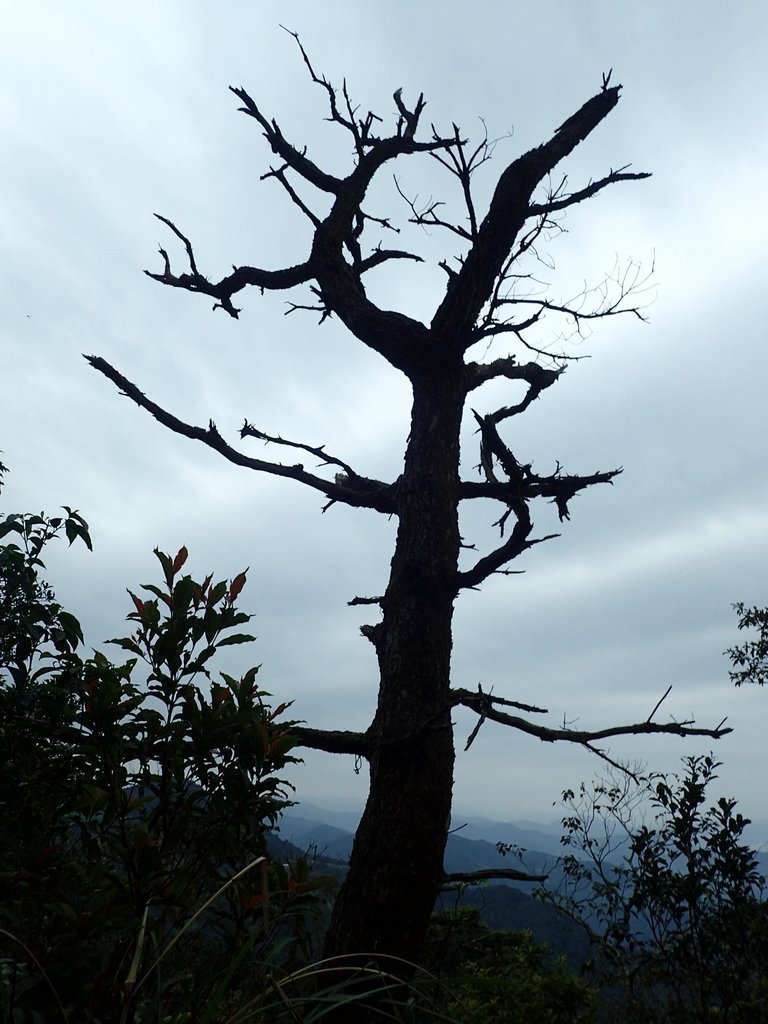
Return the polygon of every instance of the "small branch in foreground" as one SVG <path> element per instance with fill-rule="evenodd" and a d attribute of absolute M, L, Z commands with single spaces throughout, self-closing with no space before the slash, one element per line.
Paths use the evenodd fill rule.
<path fill-rule="evenodd" d="M 465 872 L 446 873 L 443 878 L 442 887 L 457 883 L 473 884 L 497 878 L 502 878 L 516 881 L 529 882 L 544 882 L 549 878 L 547 874 L 539 875 L 508 868 L 497 868 Z"/>

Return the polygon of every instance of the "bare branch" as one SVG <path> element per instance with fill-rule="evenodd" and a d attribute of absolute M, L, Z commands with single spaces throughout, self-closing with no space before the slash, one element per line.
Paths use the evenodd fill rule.
<path fill-rule="evenodd" d="M 538 363 L 519 364 L 513 356 L 496 359 L 488 364 L 473 362 L 467 363 L 466 373 L 468 381 L 467 391 L 474 390 L 488 381 L 501 377 L 511 380 L 522 380 L 530 386 L 523 402 L 517 406 L 509 407 L 506 415 L 524 411 L 544 390 L 556 382 L 564 371 L 564 367 L 560 366 L 554 370 L 545 368 Z M 497 422 L 504 417 L 494 413 L 493 420 Z"/>
<path fill-rule="evenodd" d="M 589 321 L 620 315 L 632 314 L 645 323 L 647 318 L 636 305 L 629 306 L 624 304 L 629 295 L 641 294 L 645 291 L 652 272 L 640 279 L 640 266 L 631 261 L 623 272 L 611 272 L 601 283 L 590 288 L 585 287 L 579 295 L 563 303 L 556 303 L 536 297 L 526 297 L 514 296 L 499 299 L 497 306 L 537 306 L 537 312 L 531 322 L 536 322 L 545 311 L 556 312 L 573 319 L 579 333 L 581 321 Z M 600 296 L 599 304 L 592 308 L 585 307 L 588 297 L 595 294 Z M 619 289 L 613 298 L 609 298 L 609 291 L 613 284 Z"/>
<path fill-rule="evenodd" d="M 273 151 L 283 159 L 288 166 L 308 182 L 323 192 L 337 194 L 342 184 L 340 179 L 323 171 L 319 167 L 306 157 L 305 152 L 298 150 L 285 139 L 276 121 L 269 122 L 244 88 L 229 86 L 230 91 L 244 104 L 239 110 L 254 118 L 263 128 L 265 137 Z"/>
<path fill-rule="evenodd" d="M 454 233 L 466 241 L 472 241 L 473 236 L 470 231 L 460 225 L 445 221 L 438 217 L 435 211 L 444 204 L 438 201 L 430 200 L 422 210 L 417 207 L 418 195 L 412 200 L 405 194 L 396 177 L 394 183 L 399 194 L 410 208 L 412 215 L 408 222 L 424 227 L 442 227 Z"/>
<path fill-rule="evenodd" d="M 557 538 L 560 534 L 549 534 L 539 538 L 528 538 L 531 527 L 530 521 L 523 518 L 518 521 L 507 541 L 491 552 L 478 560 L 470 569 L 456 573 L 456 591 L 476 588 L 489 577 L 494 574 L 507 574 L 503 567 L 526 550 L 546 541 Z"/>
<path fill-rule="evenodd" d="M 404 259 L 411 260 L 415 262 L 423 262 L 422 257 L 405 251 L 376 248 L 370 255 L 362 259 L 356 266 L 357 272 L 361 274 L 392 259 Z"/>
<path fill-rule="evenodd" d="M 548 714 L 548 709 L 541 707 L 496 696 L 491 692 L 485 692 L 479 684 L 477 690 L 473 691 L 462 688 L 451 690 L 451 708 L 460 704 L 468 706 L 474 704 L 477 712 L 481 712 L 486 701 L 488 706 L 495 705 L 514 708 L 529 714 Z"/>
<path fill-rule="evenodd" d="M 395 178 L 396 188 L 411 210 L 410 222 L 425 227 L 439 227 L 447 229 L 466 241 L 473 242 L 477 235 L 478 222 L 471 187 L 471 178 L 477 168 L 490 159 L 495 143 L 488 143 L 487 130 L 483 139 L 467 158 L 466 151 L 467 142 L 461 136 L 458 126 L 453 123 L 453 145 L 449 147 L 442 145 L 431 154 L 437 161 L 459 180 L 464 200 L 469 228 L 438 217 L 436 211 L 444 203 L 431 200 L 421 210 L 416 206 L 418 197 L 412 200 L 407 197 Z M 443 142 L 437 134 L 433 131 L 434 139 Z"/>
<path fill-rule="evenodd" d="M 159 214 L 153 215 L 163 223 L 167 225 L 172 231 L 184 244 L 189 262 L 191 271 L 194 276 L 200 277 L 196 264 L 193 249 L 190 240 L 178 229 L 174 223 L 167 218 Z"/>
<path fill-rule="evenodd" d="M 190 273 L 174 274 L 166 251 L 160 250 L 165 264 L 161 273 L 147 271 L 148 276 L 162 283 L 215 297 L 215 308 L 222 308 L 236 319 L 240 311 L 231 303 L 233 294 L 250 284 L 265 289 L 284 289 L 315 280 L 322 319 L 334 312 L 355 336 L 409 376 L 422 364 L 422 352 L 429 339 L 426 326 L 403 314 L 382 310 L 369 300 L 361 283 L 362 274 L 392 259 L 420 260 L 416 254 L 379 248 L 365 257 L 361 252 L 360 237 L 367 220 L 392 228 L 386 219 L 366 215 L 361 208 L 370 182 L 384 163 L 405 154 L 444 150 L 456 145 L 453 138 L 442 139 L 434 133 L 428 141 L 417 141 L 415 135 L 425 102 L 422 95 L 410 111 L 397 93 L 399 117 L 395 135 L 379 139 L 369 133 L 375 117 L 371 113 L 362 121 L 356 120 L 345 86 L 344 92 L 349 118 L 342 113 L 332 85 L 316 74 L 296 34 L 292 32 L 313 80 L 326 89 L 331 107 L 331 119 L 351 131 L 356 141 L 357 165 L 344 180 L 327 174 L 285 139 L 276 121 L 269 121 L 244 89 L 232 87 L 231 91 L 243 102 L 242 110 L 259 122 L 273 151 L 281 157 L 283 164 L 264 175 L 276 178 L 315 228 L 311 254 L 303 264 L 275 272 L 251 267 L 235 267 L 232 274 L 215 283 L 199 272 L 190 241 L 166 218 L 161 218 L 185 245 L 190 266 Z M 293 171 L 310 184 L 336 198 L 326 218 L 319 220 L 288 180 L 287 171 Z M 346 252 L 352 255 L 351 266 L 345 257 Z"/>
<path fill-rule="evenodd" d="M 650 722 L 661 705 L 670 693 L 672 689 L 672 685 L 670 684 L 665 692 L 656 704 L 651 712 L 646 720 Z"/>
<path fill-rule="evenodd" d="M 530 274 L 512 274 L 511 269 L 513 261 L 511 257 L 497 281 L 487 309 L 474 333 L 473 344 L 482 339 L 505 333 L 513 333 L 526 348 L 549 357 L 558 365 L 577 357 L 567 356 L 562 350 L 555 356 L 531 344 L 525 336 L 525 332 L 542 321 L 547 313 L 555 313 L 573 322 L 573 333 L 583 336 L 583 323 L 618 315 L 633 314 L 644 322 L 648 320 L 638 299 L 647 291 L 653 268 L 646 274 L 642 274 L 640 265 L 631 259 L 622 269 L 617 260 L 612 268 L 597 285 L 590 287 L 584 286 L 575 296 L 560 303 L 547 300 L 532 287 L 538 283 L 544 292 L 547 283 L 538 281 Z M 521 294 L 522 282 L 529 284 L 527 293 Z M 526 319 L 519 319 L 520 310 L 526 310 Z M 515 315 L 509 315 L 509 310 L 513 310 Z M 567 338 L 565 331 L 561 337 Z"/>
<path fill-rule="evenodd" d="M 474 332 L 475 339 L 479 340 L 498 332 L 498 328 L 503 325 L 513 329 L 521 340 L 524 331 L 538 321 L 541 314 L 536 313 L 526 321 L 511 324 L 509 318 L 499 321 L 497 314 L 503 299 L 508 297 L 508 286 L 510 281 L 530 280 L 531 274 L 512 273 L 512 268 L 528 253 L 532 253 L 540 262 L 544 262 L 536 248 L 536 243 L 545 230 L 554 228 L 553 222 L 545 216 L 540 216 L 533 227 L 524 233 L 510 253 L 495 282 L 487 308 Z"/>
<path fill-rule="evenodd" d="M 286 164 L 278 168 L 273 168 L 259 177 L 262 181 L 272 177 L 279 181 L 293 202 L 307 217 L 315 227 L 319 226 L 320 220 L 306 204 L 301 198 L 286 177 L 285 172 L 288 165 Z"/>
<path fill-rule="evenodd" d="M 285 312 L 286 316 L 299 311 L 314 312 L 320 314 L 318 322 L 319 325 L 323 324 L 325 320 L 331 317 L 331 311 L 325 307 L 321 302 L 317 304 L 288 302 Z M 316 292 L 315 287 L 310 290 Z"/>
<path fill-rule="evenodd" d="M 549 497 L 558 504 L 567 504 L 577 493 L 587 487 L 602 483 L 610 483 L 624 470 L 620 467 L 614 470 L 584 476 L 563 474 L 559 470 L 550 477 L 540 477 L 532 473 L 526 473 L 523 491 L 507 482 L 490 480 L 482 481 L 461 481 L 461 499 L 491 498 L 507 503 L 512 499 L 522 496 L 527 500 L 538 497 Z M 569 518 L 565 509 L 560 508 L 561 519 Z"/>
<path fill-rule="evenodd" d="M 91 355 L 84 357 L 91 365 L 118 386 L 124 395 L 146 410 L 159 422 L 176 433 L 200 441 L 234 464 L 257 471 L 293 479 L 325 494 L 332 502 L 339 501 L 355 507 L 366 507 L 390 515 L 396 512 L 393 490 L 392 486 L 355 476 L 355 486 L 350 486 L 349 480 L 344 486 L 323 479 L 307 472 L 301 464 L 288 465 L 250 458 L 230 446 L 222 437 L 212 420 L 206 429 L 190 425 L 165 410 L 154 402 L 101 357 Z"/>
<path fill-rule="evenodd" d="M 495 438 L 495 444 L 490 449 L 481 444 L 481 464 L 486 474 L 485 483 L 461 482 L 461 499 L 477 497 L 494 498 L 505 503 L 507 510 L 497 523 L 503 537 L 506 520 L 514 513 L 516 523 L 508 539 L 496 549 L 479 559 L 471 569 L 456 574 L 456 590 L 477 587 L 492 574 L 509 572 L 502 568 L 532 546 L 557 538 L 558 534 L 549 534 L 539 538 L 530 538 L 533 526 L 527 502 L 535 498 L 549 498 L 555 503 L 561 521 L 570 518 L 568 504 L 581 490 L 599 483 L 611 483 L 621 469 L 584 476 L 563 475 L 559 468 L 549 477 L 540 477 L 532 472 L 531 465 L 520 465 L 498 436 L 493 424 L 486 432 Z M 497 459 L 508 478 L 506 482 L 496 480 L 493 459 Z"/>
<path fill-rule="evenodd" d="M 469 750 L 486 718 L 486 708 L 491 708 L 493 703 L 513 707 L 531 713 L 546 713 L 544 709 L 501 698 L 493 698 L 491 694 L 484 693 L 480 684 L 475 695 L 475 709 L 479 716 L 478 721 L 467 740 L 464 748 L 465 752 Z"/>
<path fill-rule="evenodd" d="M 638 775 L 626 764 L 612 758 L 603 750 L 589 743 L 585 743 L 584 747 L 593 754 L 636 782 L 640 781 Z"/>
<path fill-rule="evenodd" d="M 681 736 L 706 736 L 716 740 L 733 731 L 730 727 L 724 727 L 722 722 L 714 728 L 704 728 L 695 726 L 692 720 L 658 723 L 647 721 L 595 730 L 579 730 L 563 727 L 558 729 L 536 724 L 520 717 L 497 710 L 494 706 L 500 699 L 488 694 L 479 695 L 471 690 L 451 690 L 451 705 L 461 704 L 473 710 L 485 718 L 516 729 L 546 742 L 567 741 L 587 746 L 603 740 L 624 735 L 657 734 L 669 734 Z"/>
<path fill-rule="evenodd" d="M 335 90 L 324 76 L 319 76 L 314 69 L 297 32 L 289 29 L 285 25 L 280 26 L 294 39 L 298 47 L 305 65 L 313 82 L 321 86 L 327 92 L 331 115 L 331 119 L 340 123 L 354 133 L 354 118 L 351 116 L 349 121 L 345 120 L 338 110 Z M 345 86 L 344 93 L 349 109 L 349 104 Z M 350 114 L 354 113 L 350 109 Z"/>
<path fill-rule="evenodd" d="M 218 300 L 213 308 L 223 308 L 232 318 L 238 319 L 240 310 L 233 306 L 231 299 L 234 294 L 249 285 L 270 290 L 283 290 L 311 280 L 313 276 L 310 264 L 306 263 L 281 270 L 269 271 L 251 267 L 234 267 L 232 273 L 214 284 L 198 271 L 191 243 L 170 220 L 159 214 L 154 215 L 168 226 L 184 243 L 190 265 L 190 273 L 176 275 L 172 273 L 167 252 L 163 248 L 159 250 L 164 262 L 164 269 L 160 274 L 145 270 L 146 275 L 164 284 L 193 292 L 206 294 Z"/>
<path fill-rule="evenodd" d="M 502 174 L 497 185 L 487 214 L 477 231 L 477 237 L 456 278 L 449 281 L 445 296 L 432 321 L 432 325 L 439 333 L 448 327 L 466 338 L 469 345 L 471 333 L 483 308 L 492 294 L 495 283 L 527 219 L 531 216 L 530 203 L 534 190 L 559 162 L 593 131 L 618 102 L 620 86 L 603 89 L 588 101 L 556 131 L 550 141 L 531 150 L 511 163 Z"/>
<path fill-rule="evenodd" d="M 464 747 L 464 751 L 467 752 L 473 743 L 486 719 L 485 713 L 481 710 L 476 724 L 469 736 Z"/>
<path fill-rule="evenodd" d="M 244 438 L 247 436 L 256 438 L 265 442 L 303 450 L 319 459 L 323 465 L 335 465 L 342 469 L 348 477 L 355 478 L 359 475 L 345 462 L 326 453 L 324 445 L 318 446 L 311 446 L 307 444 L 288 440 L 278 436 L 271 436 L 259 430 L 246 421 L 240 431 L 240 437 Z M 337 474 L 336 482 L 340 483 L 339 479 Z"/>
<path fill-rule="evenodd" d="M 547 874 L 538 875 L 515 869 L 505 868 L 495 868 L 464 872 L 445 873 L 443 880 L 443 887 L 456 883 L 474 884 L 497 878 L 501 878 L 524 882 L 544 882 L 549 878 Z"/>
<path fill-rule="evenodd" d="M 423 94 L 420 94 L 418 99 L 412 111 L 407 108 L 402 99 L 402 88 L 398 88 L 393 94 L 393 98 L 397 107 L 400 117 L 398 124 L 398 134 L 404 138 L 409 140 L 413 140 L 418 127 L 420 117 L 426 104 Z M 438 140 L 440 144 L 439 148 L 443 148 L 443 140 Z"/>
<path fill-rule="evenodd" d="M 367 733 L 354 732 L 350 731 L 324 730 L 311 728 L 301 725 L 297 725 L 290 728 L 290 736 L 296 739 L 298 746 L 326 751 L 330 753 L 349 754 L 361 757 L 368 757 L 372 748 L 371 740 Z"/>
<path fill-rule="evenodd" d="M 529 205 L 529 215 L 535 215 L 547 214 L 564 209 L 582 202 L 592 197 L 609 185 L 622 181 L 646 179 L 652 176 L 650 172 L 634 172 L 624 173 L 627 165 L 616 172 L 612 171 L 606 176 L 594 182 L 590 182 L 585 188 L 558 199 L 551 199 L 543 203 L 534 203 Z"/>
<path fill-rule="evenodd" d="M 478 221 L 471 186 L 472 176 L 479 167 L 490 160 L 498 139 L 489 142 L 485 122 L 481 120 L 484 131 L 484 137 L 467 158 L 466 151 L 467 141 L 461 138 L 458 126 L 454 123 L 454 146 L 446 150 L 444 156 L 438 151 L 431 155 L 455 176 L 460 182 L 470 228 L 465 234 L 474 242 L 478 233 Z M 455 230 L 457 229 L 450 225 L 443 225 Z"/>

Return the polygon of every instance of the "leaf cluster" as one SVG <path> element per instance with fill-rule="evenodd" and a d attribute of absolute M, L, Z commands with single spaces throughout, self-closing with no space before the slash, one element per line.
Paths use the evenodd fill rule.
<path fill-rule="evenodd" d="M 738 630 L 757 629 L 757 638 L 748 640 L 726 651 L 734 667 L 728 674 L 737 687 L 747 682 L 762 685 L 768 684 L 768 608 L 748 607 L 740 602 L 733 605 L 738 617 Z"/>
<path fill-rule="evenodd" d="M 25 703 L 30 688 L 53 670 L 51 659 L 61 658 L 74 651 L 83 640 L 79 622 L 56 601 L 52 588 L 39 574 L 45 567 L 41 557 L 44 546 L 63 533 L 71 545 L 76 540 L 81 540 L 90 550 L 92 546 L 87 523 L 77 511 L 64 507 L 65 515 L 55 516 L 10 514 L 0 521 L 0 642 L 0 663 L 10 675 L 19 704 Z"/>
<path fill-rule="evenodd" d="M 478 908 L 458 905 L 453 908 L 443 910 L 433 918 L 428 938 L 428 965 L 443 986 L 446 1012 L 451 1018 L 467 1024 L 521 1024 L 528 1021 L 557 1024 L 585 1024 L 594 1020 L 596 1009 L 595 992 L 567 966 L 563 959 L 551 956 L 546 946 L 536 944 L 529 931 L 492 931 L 481 922 Z"/>
<path fill-rule="evenodd" d="M 188 557 L 184 547 L 173 557 L 158 551 L 162 582 L 141 587 L 142 598 L 132 593 L 131 633 L 112 642 L 131 657 L 119 664 L 99 652 L 83 657 L 80 624 L 56 602 L 52 587 L 41 577 L 43 547 L 60 534 L 90 543 L 86 521 L 67 508 L 65 517 L 9 516 L 3 521 L 0 572 L 3 643 L 0 660 L 0 1020 L 46 1021 L 214 1020 L 207 1010 L 268 957 L 273 967 L 308 949 L 321 880 L 311 877 L 306 862 L 290 865 L 270 863 L 264 835 L 290 801 L 290 788 L 278 773 L 295 759 L 287 703 L 271 709 L 253 666 L 238 677 L 222 672 L 215 681 L 209 668 L 218 649 L 253 639 L 241 630 L 249 617 L 235 606 L 247 578 L 243 572 L 230 581 L 201 580 L 182 573 Z"/>
<path fill-rule="evenodd" d="M 685 757 L 683 774 L 672 776 L 613 777 L 562 795 L 569 812 L 563 820 L 565 832 L 562 842 L 570 851 L 563 859 L 563 879 L 559 890 L 543 894 L 587 929 L 595 948 L 594 970 L 611 992 L 613 1011 L 628 1020 L 697 1022 L 718 1019 L 761 1021 L 767 1019 L 765 1009 L 758 1011 L 768 982 L 768 915 L 764 901 L 765 881 L 758 871 L 756 854 L 743 839 L 749 820 L 736 811 L 736 801 L 722 797 L 709 804 L 707 794 L 719 765 L 711 756 Z M 643 812 L 648 820 L 636 820 Z"/>

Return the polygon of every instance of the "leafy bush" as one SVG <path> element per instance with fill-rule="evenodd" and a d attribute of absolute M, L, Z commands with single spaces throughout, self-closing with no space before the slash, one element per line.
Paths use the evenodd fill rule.
<path fill-rule="evenodd" d="M 757 629 L 757 637 L 750 633 L 750 638 L 742 644 L 729 649 L 725 652 L 729 657 L 734 667 L 729 673 L 730 679 L 737 687 L 745 683 L 752 683 L 763 686 L 768 682 L 768 608 L 746 607 L 741 601 L 733 606 L 738 616 L 738 630 Z"/>
<path fill-rule="evenodd" d="M 536 944 L 528 931 L 492 931 L 481 923 L 477 908 L 458 905 L 455 909 L 445 909 L 434 917 L 429 935 L 428 966 L 440 980 L 444 994 L 444 1010 L 451 1020 L 467 1024 L 585 1024 L 595 1019 L 595 993 L 575 975 L 562 958 L 551 958 L 546 947 Z"/>
<path fill-rule="evenodd" d="M 130 594 L 132 633 L 111 642 L 131 656 L 120 665 L 98 652 L 85 659 L 79 652 L 83 634 L 75 617 L 62 609 L 42 576 L 42 548 L 60 534 L 91 546 L 86 522 L 69 508 L 63 517 L 9 515 L 0 525 L 0 899 L 0 1019 L 18 1021 L 98 1021 L 171 1020 L 202 1020 L 226 987 L 237 987 L 266 956 L 289 963 L 297 939 L 310 942 L 306 916 L 321 880 L 309 878 L 306 863 L 289 867 L 268 863 L 264 836 L 288 802 L 289 788 L 277 773 L 294 759 L 286 703 L 272 710 L 256 684 L 256 666 L 237 678 L 223 672 L 214 682 L 209 668 L 218 649 L 254 639 L 240 630 L 250 617 L 235 607 L 246 574 L 226 583 L 182 574 L 188 555 L 183 547 L 174 558 L 157 551 L 163 580 Z"/>
<path fill-rule="evenodd" d="M 595 966 L 599 979 L 610 988 L 610 1019 L 687 1022 L 768 1020 L 768 907 L 764 901 L 764 879 L 759 875 L 755 854 L 741 837 L 750 821 L 735 811 L 736 801 L 722 797 L 707 807 L 707 789 L 716 778 L 717 762 L 706 756 L 684 758 L 685 772 L 679 776 L 614 777 L 563 795 L 570 812 L 564 819 L 564 844 L 574 851 L 564 858 L 564 881 L 561 890 L 547 896 L 587 928 L 596 948 Z M 645 806 L 651 814 L 651 823 L 637 823 L 636 816 Z"/>

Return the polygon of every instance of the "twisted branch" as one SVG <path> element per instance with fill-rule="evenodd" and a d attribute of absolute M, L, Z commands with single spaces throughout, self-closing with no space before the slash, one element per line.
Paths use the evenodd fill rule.
<path fill-rule="evenodd" d="M 681 736 L 704 736 L 714 739 L 719 739 L 732 732 L 732 728 L 724 726 L 725 718 L 714 728 L 698 727 L 690 720 L 659 723 L 652 721 L 652 716 L 658 708 L 660 701 L 645 721 L 595 730 L 578 730 L 565 727 L 554 728 L 537 724 L 520 717 L 498 710 L 495 705 L 505 704 L 503 700 L 481 690 L 477 692 L 464 689 L 452 689 L 451 694 L 451 706 L 464 705 L 483 718 L 519 730 L 544 742 L 564 742 L 579 743 L 608 760 L 605 754 L 592 746 L 596 742 L 624 735 L 657 734 L 669 734 Z"/>
<path fill-rule="evenodd" d="M 343 486 L 335 481 L 331 482 L 307 472 L 302 464 L 287 465 L 249 457 L 230 446 L 222 437 L 212 419 L 206 429 L 191 425 L 170 413 L 151 400 L 132 383 L 102 358 L 93 355 L 84 357 L 92 367 L 100 372 L 118 386 L 123 394 L 150 413 L 156 420 L 174 432 L 201 442 L 216 451 L 233 464 L 261 472 L 293 479 L 323 493 L 330 499 L 329 503 L 340 502 L 356 507 L 366 507 L 390 515 L 396 512 L 393 487 L 374 480 L 356 476 L 351 478 L 355 483 L 351 486 L 348 480 Z"/>

